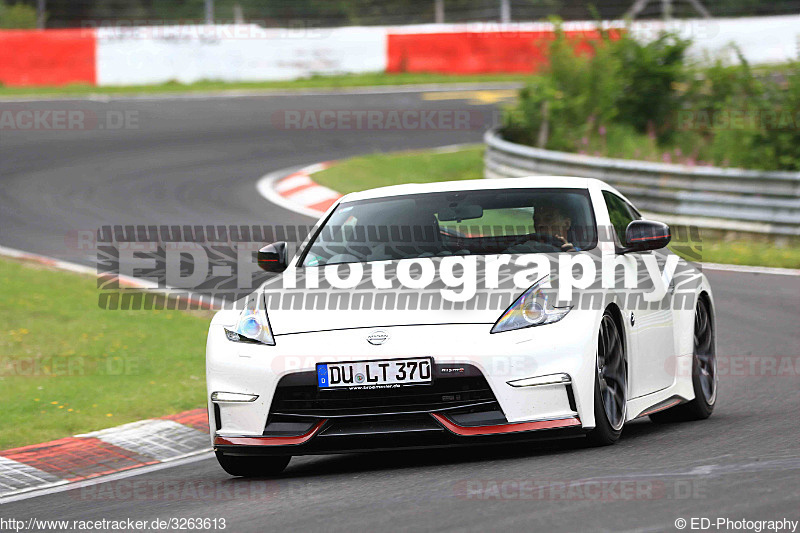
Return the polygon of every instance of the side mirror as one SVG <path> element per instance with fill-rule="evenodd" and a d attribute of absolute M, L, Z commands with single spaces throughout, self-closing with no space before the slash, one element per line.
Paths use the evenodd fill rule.
<path fill-rule="evenodd" d="M 626 239 L 624 253 L 631 252 L 637 252 L 662 249 L 667 246 L 671 238 L 671 234 L 669 226 L 660 222 L 644 220 L 634 220 L 626 227 Z"/>
<path fill-rule="evenodd" d="M 287 267 L 286 246 L 286 242 L 280 241 L 265 246 L 258 251 L 257 256 L 257 263 L 260 268 L 268 272 L 274 272 L 279 273 L 284 271 Z"/>

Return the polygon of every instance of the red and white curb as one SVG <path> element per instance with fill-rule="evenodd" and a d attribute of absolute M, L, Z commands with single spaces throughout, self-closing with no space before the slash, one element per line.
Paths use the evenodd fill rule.
<path fill-rule="evenodd" d="M 202 408 L 170 416 L 141 421 L 59 440 L 0 451 L 0 504 L 27 493 L 82 482 L 99 477 L 113 475 L 143 467 L 181 460 L 210 451 L 207 410 Z M 99 277 L 108 277 L 91 267 L 36 254 L 0 246 L 0 256 L 23 260 L 60 270 Z M 136 289 L 159 289 L 157 284 L 125 276 L 114 276 L 121 286 Z M 190 296 L 190 302 L 202 308 L 213 307 L 199 296 Z M 160 288 L 160 292 L 168 294 L 173 290 Z"/>
<path fill-rule="evenodd" d="M 27 493 L 85 481 L 102 476 L 108 476 L 147 466 L 180 460 L 210 451 L 207 410 L 203 408 L 157 419 L 145 420 L 112 428 L 40 444 L 0 451 L 0 504 Z M 104 278 L 108 276 L 90 267 L 41 255 L 0 246 L 0 256 L 31 262 L 64 271 Z M 136 289 L 159 289 L 158 284 L 125 276 L 114 276 L 121 286 Z M 197 295 L 189 296 L 190 303 L 202 308 L 212 308 L 211 304 Z M 174 289 L 162 289 L 158 291 L 168 294 Z"/>
<path fill-rule="evenodd" d="M 282 170 L 268 174 L 260 179 L 256 185 L 259 193 L 269 201 L 294 212 L 319 219 L 342 195 L 338 192 L 314 182 L 311 176 L 315 173 L 331 167 L 334 162 L 322 162 L 289 172 Z"/>
<path fill-rule="evenodd" d="M 136 422 L 94 432 L 44 443 L 0 451 L 0 503 L 7 498 L 34 491 L 51 488 L 127 471 L 147 466 L 176 461 L 208 452 L 210 447 L 207 411 L 204 407 L 175 415 Z"/>

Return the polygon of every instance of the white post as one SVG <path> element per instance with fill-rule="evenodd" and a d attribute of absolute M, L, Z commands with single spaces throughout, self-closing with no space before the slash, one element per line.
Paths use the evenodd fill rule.
<path fill-rule="evenodd" d="M 501 23 L 507 23 L 511 22 L 511 11 L 510 0 L 501 0 L 500 9 L 500 19 Z"/>
<path fill-rule="evenodd" d="M 445 15 L 444 0 L 435 0 L 435 24 L 443 24 L 445 21 Z"/>
<path fill-rule="evenodd" d="M 647 6 L 649 0 L 636 0 L 631 8 L 626 15 L 633 19 Z M 700 0 L 688 0 L 689 2 L 700 15 L 706 18 L 711 18 L 711 14 L 705 7 Z M 672 0 L 662 0 L 662 14 L 664 19 L 669 21 L 672 17 Z"/>
<path fill-rule="evenodd" d="M 205 0 L 205 23 L 210 25 L 214 23 L 214 0 Z"/>
<path fill-rule="evenodd" d="M 663 20 L 668 21 L 672 20 L 672 5 L 671 0 L 662 0 L 662 16 Z"/>
<path fill-rule="evenodd" d="M 636 0 L 636 1 L 626 15 L 632 19 L 635 19 L 639 14 L 646 6 L 649 0 Z"/>
<path fill-rule="evenodd" d="M 692 5 L 703 17 L 708 18 L 712 18 L 711 14 L 699 0 L 688 0 Z"/>
<path fill-rule="evenodd" d="M 46 0 L 37 0 L 36 8 L 37 10 L 37 29 L 45 29 L 46 23 Z"/>

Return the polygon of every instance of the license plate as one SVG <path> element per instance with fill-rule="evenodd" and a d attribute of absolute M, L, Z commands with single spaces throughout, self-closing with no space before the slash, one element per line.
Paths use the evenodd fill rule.
<path fill-rule="evenodd" d="M 432 384 L 432 358 L 414 358 L 412 359 L 399 359 L 334 363 L 322 363 L 317 365 L 318 384 L 319 388 L 336 388 L 340 387 L 361 388 L 390 388 L 413 384 Z"/>

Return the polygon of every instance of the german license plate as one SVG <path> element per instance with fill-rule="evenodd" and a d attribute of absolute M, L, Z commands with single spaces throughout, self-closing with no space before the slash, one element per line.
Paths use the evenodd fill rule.
<path fill-rule="evenodd" d="M 335 388 L 339 387 L 362 388 L 389 388 L 415 384 L 432 384 L 432 358 L 411 358 L 409 359 L 399 359 L 317 364 L 318 388 Z"/>

